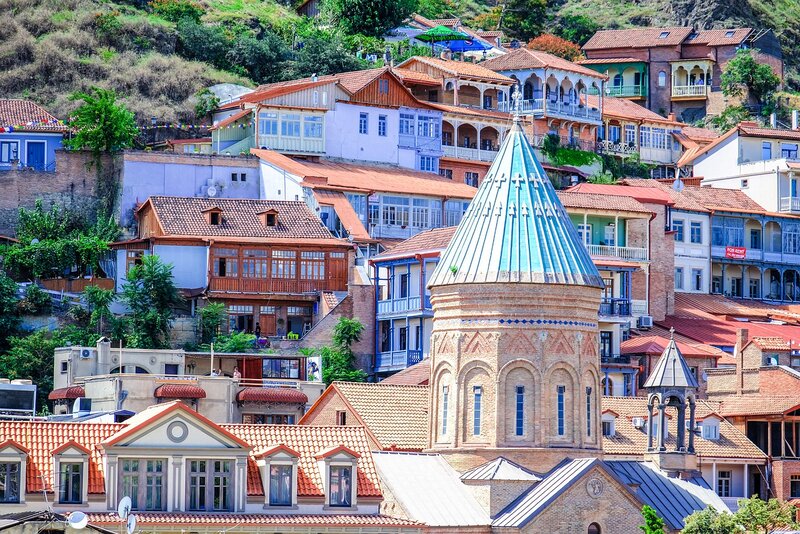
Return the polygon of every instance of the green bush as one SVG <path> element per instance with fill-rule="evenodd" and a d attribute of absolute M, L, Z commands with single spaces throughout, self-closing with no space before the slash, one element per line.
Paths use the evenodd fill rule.
<path fill-rule="evenodd" d="M 201 5 L 190 0 L 153 0 L 150 5 L 156 15 L 160 16 L 166 20 L 176 23 L 187 18 L 198 23 L 205 12 Z"/>
<path fill-rule="evenodd" d="M 26 287 L 24 298 L 19 303 L 19 308 L 21 313 L 32 315 L 39 315 L 47 313 L 51 310 L 52 306 L 51 296 L 37 285 L 32 283 Z"/>

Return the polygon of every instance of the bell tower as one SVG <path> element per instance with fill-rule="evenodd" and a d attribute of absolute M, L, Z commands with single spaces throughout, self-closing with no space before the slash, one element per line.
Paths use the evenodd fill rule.
<path fill-rule="evenodd" d="M 514 123 L 429 282 L 434 313 L 431 349 L 430 449 L 446 456 L 457 469 L 473 467 L 500 455 L 537 471 L 548 469 L 566 457 L 601 455 L 598 335 L 598 312 L 603 282 L 526 137 L 517 112 Z M 519 95 L 516 91 L 513 98 L 518 110 Z"/>

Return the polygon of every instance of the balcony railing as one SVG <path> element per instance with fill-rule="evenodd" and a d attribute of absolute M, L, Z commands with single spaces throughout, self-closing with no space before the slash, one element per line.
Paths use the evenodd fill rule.
<path fill-rule="evenodd" d="M 612 316 L 627 317 L 631 315 L 631 304 L 629 299 L 617 298 L 613 298 L 611 299 L 604 299 L 601 303 L 599 312 L 601 316 Z"/>
<path fill-rule="evenodd" d="M 489 150 L 473 148 L 450 146 L 445 145 L 442 147 L 445 156 L 476 161 L 484 161 L 489 162 L 493 161 L 497 154 L 497 150 Z"/>
<path fill-rule="evenodd" d="M 622 247 L 588 244 L 586 246 L 591 256 L 595 256 L 614 257 L 626 260 L 641 261 L 648 261 L 648 251 L 646 248 L 628 247 Z"/>
<path fill-rule="evenodd" d="M 617 97 L 637 97 L 646 96 L 647 92 L 645 86 L 641 85 L 623 85 L 619 86 L 606 86 L 605 90 L 606 96 Z"/>
<path fill-rule="evenodd" d="M 571 138 L 564 136 L 559 136 L 559 141 L 561 146 L 581 149 L 582 150 L 594 152 L 597 148 L 594 142 L 575 138 Z M 544 141 L 547 137 L 556 134 L 536 134 L 530 137 L 530 140 L 533 147 L 540 148 L 544 145 Z"/>
<path fill-rule="evenodd" d="M 601 121 L 601 113 L 599 109 L 594 108 L 576 103 L 567 103 L 557 100 L 556 101 L 546 100 L 546 115 L 553 115 L 566 116 L 572 118 L 582 118 L 595 121 Z"/>
<path fill-rule="evenodd" d="M 709 86 L 705 85 L 687 85 L 683 86 L 672 86 L 672 97 L 706 97 L 708 92 Z"/>
<path fill-rule="evenodd" d="M 616 364 L 631 364 L 630 355 L 614 354 L 601 354 L 601 363 Z"/>
<path fill-rule="evenodd" d="M 377 372 L 386 371 L 392 371 L 404 369 L 422 361 L 422 352 L 419 350 L 400 350 L 398 351 L 393 351 L 381 352 L 376 355 L 376 360 L 375 369 Z"/>
<path fill-rule="evenodd" d="M 619 154 L 627 155 L 637 153 L 637 148 L 635 144 L 621 142 L 616 142 L 608 140 L 602 140 L 598 142 L 598 148 L 601 152 Z"/>
<path fill-rule="evenodd" d="M 535 99 L 521 100 L 521 113 L 544 113 L 544 98 L 533 98 Z M 505 112 L 511 112 L 512 102 L 503 101 L 498 103 L 498 111 Z"/>
<path fill-rule="evenodd" d="M 210 277 L 209 291 L 236 293 L 311 293 L 324 290 L 337 291 L 342 291 L 347 289 L 346 281 L 339 280 L 331 278 L 324 280 L 271 279 L 220 277 Z"/>
<path fill-rule="evenodd" d="M 791 212 L 800 211 L 800 197 L 781 197 L 780 202 L 780 212 Z"/>
<path fill-rule="evenodd" d="M 378 307 L 377 311 L 378 315 L 384 315 L 407 312 L 408 311 L 419 311 L 421 303 L 419 296 L 414 296 L 412 297 L 396 299 L 382 300 L 378 301 L 377 306 Z"/>

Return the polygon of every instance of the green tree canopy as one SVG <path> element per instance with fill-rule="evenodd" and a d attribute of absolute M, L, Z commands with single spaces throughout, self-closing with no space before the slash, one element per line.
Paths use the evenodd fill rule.
<path fill-rule="evenodd" d="M 133 266 L 127 273 L 127 280 L 122 290 L 122 300 L 130 310 L 127 327 L 126 337 L 127 345 L 133 348 L 144 348 L 148 349 L 167 348 L 169 341 L 169 333 L 173 316 L 173 308 L 182 301 L 178 291 L 174 284 L 171 265 L 162 263 L 156 255 L 147 255 L 142 260 L 142 264 Z"/>
<path fill-rule="evenodd" d="M 308 37 L 303 40 L 303 46 L 296 55 L 296 59 L 293 65 L 294 76 L 299 78 L 314 75 L 326 75 L 358 70 L 364 66 L 355 56 L 346 49 L 342 40 L 337 34 L 328 36 L 322 35 Z"/>
<path fill-rule="evenodd" d="M 792 530 L 797 528 L 797 509 L 794 505 L 775 499 L 765 501 L 755 497 L 748 499 L 742 499 L 738 501 L 739 508 L 735 514 L 721 513 L 710 507 L 692 514 L 685 519 L 685 526 L 681 534 L 728 534 L 738 532 L 750 534 L 767 534 L 779 529 L 785 529 Z"/>
<path fill-rule="evenodd" d="M 20 319 L 18 311 L 17 284 L 8 276 L 4 272 L 0 271 L 0 351 L 8 347 L 8 338 L 16 334 L 20 324 Z"/>
<path fill-rule="evenodd" d="M 639 527 L 643 532 L 645 534 L 663 534 L 663 531 L 665 524 L 664 520 L 658 515 L 655 509 L 645 504 L 642 509 L 642 513 L 645 523 Z"/>
<path fill-rule="evenodd" d="M 70 95 L 70 100 L 83 102 L 74 112 L 69 122 L 74 131 L 74 135 L 70 138 L 64 140 L 64 144 L 69 148 L 74 150 L 87 149 L 96 154 L 114 152 L 130 147 L 139 133 L 134 116 L 124 105 L 117 103 L 117 94 L 113 91 L 93 86 L 88 92 L 77 92 Z"/>
<path fill-rule="evenodd" d="M 499 26 L 510 35 L 520 40 L 527 41 L 537 36 L 542 33 L 546 19 L 547 4 L 547 0 L 506 0 L 501 3 L 501 10 L 499 18 Z"/>
<path fill-rule="evenodd" d="M 399 25 L 414 12 L 417 6 L 417 0 L 326 0 L 323 5 L 323 13 L 328 17 L 343 31 L 348 34 L 361 34 L 377 37 L 383 36 L 388 30 Z"/>
<path fill-rule="evenodd" d="M 758 62 L 755 55 L 756 50 L 748 49 L 739 49 L 734 57 L 725 65 L 721 78 L 721 85 L 724 95 L 740 97 L 744 94 L 744 89 L 748 89 L 749 95 L 760 103 L 765 103 L 780 84 L 780 79 L 768 64 Z"/>
<path fill-rule="evenodd" d="M 333 347 L 325 347 L 321 348 L 322 372 L 323 381 L 328 385 L 335 381 L 362 382 L 366 380 L 366 373 L 360 369 L 356 369 L 354 363 L 355 358 L 352 349 L 352 345 L 360 340 L 364 327 L 358 320 L 341 317 L 334 327 L 332 335 Z"/>

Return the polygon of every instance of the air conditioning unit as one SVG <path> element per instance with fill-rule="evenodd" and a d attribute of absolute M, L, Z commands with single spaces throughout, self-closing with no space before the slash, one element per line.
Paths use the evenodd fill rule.
<path fill-rule="evenodd" d="M 94 355 L 95 350 L 86 348 L 82 348 L 80 352 L 80 359 L 89 359 L 93 357 Z"/>
<path fill-rule="evenodd" d="M 645 425 L 645 419 L 642 417 L 635 417 L 633 418 L 632 419 L 632 423 L 634 427 L 638 429 L 642 429 Z"/>
<path fill-rule="evenodd" d="M 653 320 L 652 316 L 645 315 L 638 318 L 637 324 L 638 328 L 645 329 L 652 328 L 653 324 Z"/>
<path fill-rule="evenodd" d="M 92 402 L 90 398 L 81 397 L 74 400 L 72 413 L 77 415 L 78 414 L 86 414 L 91 412 Z"/>

